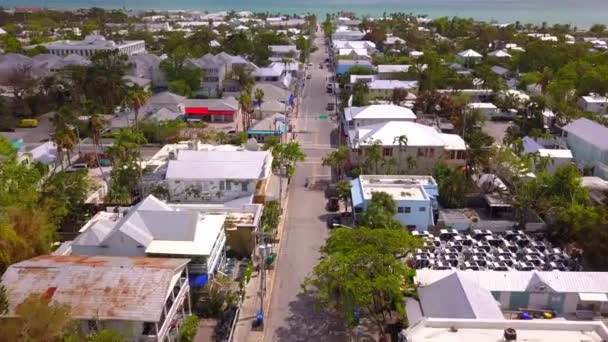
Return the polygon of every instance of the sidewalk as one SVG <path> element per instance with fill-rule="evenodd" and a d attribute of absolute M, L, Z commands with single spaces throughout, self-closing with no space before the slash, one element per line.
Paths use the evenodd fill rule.
<path fill-rule="evenodd" d="M 232 340 L 227 342 L 262 342 L 264 335 L 264 331 L 260 329 L 253 330 L 252 323 L 255 318 L 256 313 L 260 308 L 260 302 L 259 291 L 261 278 L 259 271 L 254 271 L 252 275 L 251 279 L 245 288 L 245 295 L 242 301 L 239 315 Z M 283 212 L 277 229 L 278 243 L 274 245 L 274 251 L 278 256 L 288 203 L 288 195 L 287 180 L 283 178 Z M 270 305 L 271 294 L 275 271 L 274 267 L 266 271 L 266 282 L 265 286 L 266 290 L 264 298 L 264 307 L 265 319 L 267 319 L 266 314 Z"/>

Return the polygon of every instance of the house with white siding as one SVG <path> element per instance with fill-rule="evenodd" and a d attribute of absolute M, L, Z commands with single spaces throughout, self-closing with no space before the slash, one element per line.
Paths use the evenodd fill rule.
<path fill-rule="evenodd" d="M 586 118 L 580 118 L 570 123 L 562 128 L 562 137 L 566 142 L 574 157 L 576 164 L 582 168 L 589 168 L 593 169 L 593 174 L 608 180 L 608 127 L 602 125 Z"/>

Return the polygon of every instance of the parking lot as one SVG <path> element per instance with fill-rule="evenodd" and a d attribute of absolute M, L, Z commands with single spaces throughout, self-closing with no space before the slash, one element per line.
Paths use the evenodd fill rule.
<path fill-rule="evenodd" d="M 531 236 L 520 231 L 509 230 L 503 233 L 494 233 L 488 230 L 474 230 L 468 234 L 459 232 L 453 229 L 442 229 L 437 237 L 427 232 L 413 232 L 414 235 L 419 236 L 424 240 L 423 248 L 417 249 L 412 259 L 409 260 L 410 266 L 417 269 L 454 270 L 458 269 L 463 270 L 530 271 L 534 270 L 551 271 L 581 271 L 581 266 L 577 261 L 559 248 L 555 248 L 540 236 Z"/>

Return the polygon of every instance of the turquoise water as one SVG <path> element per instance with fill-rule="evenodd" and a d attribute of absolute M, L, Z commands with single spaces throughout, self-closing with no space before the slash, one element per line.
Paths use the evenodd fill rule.
<path fill-rule="evenodd" d="M 567 23 L 581 27 L 585 27 L 595 23 L 608 23 L 608 0 L 374 0 L 220 0 L 176 0 L 170 1 L 160 0 L 0 0 L 0 6 L 10 7 L 17 6 L 35 6 L 55 8 L 86 8 L 90 7 L 119 8 L 125 6 L 129 9 L 186 9 L 216 11 L 221 10 L 242 10 L 280 12 L 284 14 L 301 13 L 314 13 L 318 15 L 346 10 L 361 14 L 380 16 L 384 12 L 411 12 L 417 14 L 426 14 L 432 17 L 447 16 L 456 16 L 471 17 L 482 20 L 495 20 L 502 23 L 516 21 L 536 23 L 546 22 L 551 23 Z"/>

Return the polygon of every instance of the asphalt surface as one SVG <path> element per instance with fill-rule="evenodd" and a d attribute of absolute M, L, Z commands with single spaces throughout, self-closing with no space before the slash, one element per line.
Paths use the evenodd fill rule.
<path fill-rule="evenodd" d="M 330 169 L 321 165 L 321 159 L 332 149 L 331 142 L 337 128 L 336 121 L 329 119 L 320 119 L 318 116 L 329 113 L 325 110 L 327 103 L 335 101 L 333 94 L 326 94 L 326 84 L 329 73 L 325 64 L 322 70 L 318 66 L 328 57 L 321 30 L 319 31 L 315 42 L 319 49 L 310 56 L 312 67 L 308 67 L 311 78 L 306 80 L 298 117 L 290 119 L 295 123 L 296 138 L 307 156 L 306 160 L 298 165 L 289 189 L 289 199 L 286 220 L 276 267 L 276 272 L 270 300 L 270 308 L 266 315 L 264 341 L 340 341 L 347 340 L 344 328 L 337 320 L 324 313 L 315 311 L 312 299 L 302 293 L 301 284 L 318 261 L 320 249 L 328 235 L 325 221 L 328 214 L 325 209 L 324 186 L 330 178 Z M 307 177 L 310 182 L 309 188 L 304 187 Z"/>

